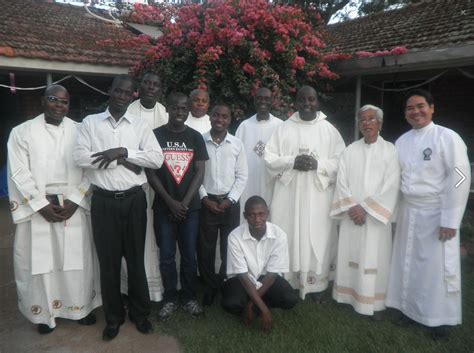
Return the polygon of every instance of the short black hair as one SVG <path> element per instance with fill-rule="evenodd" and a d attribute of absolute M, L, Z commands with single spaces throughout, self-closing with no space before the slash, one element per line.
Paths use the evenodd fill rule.
<path fill-rule="evenodd" d="M 166 106 L 168 107 L 170 106 L 177 101 L 181 99 L 185 100 L 189 105 L 189 97 L 185 94 L 181 92 L 173 92 L 169 94 L 166 99 Z"/>
<path fill-rule="evenodd" d="M 267 210 L 268 208 L 266 201 L 261 197 L 257 195 L 254 195 L 247 199 L 244 209 L 246 213 L 252 206 L 259 205 L 264 205 Z"/>
<path fill-rule="evenodd" d="M 424 97 L 426 101 L 430 106 L 435 103 L 432 95 L 429 91 L 422 89 L 413 89 L 415 90 L 411 90 L 405 95 L 404 100 L 404 106 L 406 107 L 407 102 L 411 97 L 415 96 L 419 96 Z"/>
<path fill-rule="evenodd" d="M 113 87 L 119 82 L 124 81 L 128 81 L 132 83 L 132 87 L 134 91 L 137 89 L 137 84 L 134 78 L 131 76 L 127 74 L 120 74 L 116 76 L 115 76 L 112 82 L 111 88 L 112 87 Z"/>
<path fill-rule="evenodd" d="M 214 113 L 215 109 L 218 107 L 224 107 L 228 109 L 231 116 L 232 116 L 232 111 L 229 105 L 225 103 L 218 103 L 214 105 L 211 110 L 211 114 Z"/>
<path fill-rule="evenodd" d="M 147 76 L 152 75 L 158 77 L 158 78 L 160 81 L 160 82 L 162 81 L 161 77 L 157 72 L 153 71 L 146 71 L 141 77 L 141 78 L 140 82 L 144 80 L 143 79 Z"/>

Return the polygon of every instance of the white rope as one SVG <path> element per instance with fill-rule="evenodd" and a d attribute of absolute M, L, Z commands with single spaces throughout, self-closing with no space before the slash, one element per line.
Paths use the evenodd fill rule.
<path fill-rule="evenodd" d="M 57 84 L 61 82 L 70 78 L 74 78 L 81 83 L 90 88 L 104 95 L 108 96 L 109 94 L 95 87 L 94 87 L 88 83 L 83 79 L 77 76 L 73 75 L 68 75 L 52 83 L 53 84 Z M 12 86 L 1 84 L 0 83 L 0 87 L 10 89 L 28 91 L 38 90 L 47 88 L 49 85 L 40 86 L 36 87 L 22 87 Z"/>
<path fill-rule="evenodd" d="M 365 83 L 363 83 L 364 86 L 372 88 L 380 91 L 389 92 L 401 92 L 416 88 L 427 84 L 437 79 L 446 73 L 449 70 L 444 71 L 439 74 L 419 84 L 418 84 L 403 88 L 398 88 L 388 89 L 382 88 L 372 85 Z"/>
<path fill-rule="evenodd" d="M 26 87 L 28 88 L 23 87 L 11 86 L 0 84 L 0 87 L 11 89 L 20 90 L 30 91 L 35 90 L 43 89 L 47 87 L 49 86 L 47 85 L 35 87 Z M 67 76 L 59 80 L 52 83 L 52 84 L 56 84 L 72 77 L 74 77 L 70 75 Z"/>
<path fill-rule="evenodd" d="M 472 74 L 463 69 L 458 68 L 457 70 L 463 74 L 465 76 L 471 79 L 474 79 L 474 74 Z"/>

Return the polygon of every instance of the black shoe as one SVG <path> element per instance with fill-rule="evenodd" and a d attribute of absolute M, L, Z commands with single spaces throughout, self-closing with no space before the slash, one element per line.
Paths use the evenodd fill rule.
<path fill-rule="evenodd" d="M 449 331 L 447 327 L 445 326 L 437 326 L 439 327 L 435 327 L 431 328 L 431 336 L 434 341 L 441 342 L 445 342 L 449 341 Z"/>
<path fill-rule="evenodd" d="M 381 322 L 384 321 L 384 315 L 382 311 L 375 311 L 372 317 L 371 317 L 373 321 L 377 322 Z"/>
<path fill-rule="evenodd" d="M 79 320 L 77 320 L 78 324 L 88 326 L 95 324 L 97 320 L 96 319 L 95 315 L 93 313 L 89 313 L 87 316 Z"/>
<path fill-rule="evenodd" d="M 407 315 L 401 314 L 400 316 L 395 322 L 396 325 L 402 327 L 407 327 L 411 325 L 415 324 L 415 321 L 406 316 Z"/>
<path fill-rule="evenodd" d="M 206 291 L 203 296 L 202 303 L 203 306 L 211 306 L 214 302 L 215 298 L 217 294 L 217 291 Z"/>
<path fill-rule="evenodd" d="M 118 334 L 120 329 L 120 324 L 107 324 L 106 328 L 103 331 L 103 340 L 106 341 L 110 341 L 115 338 Z"/>
<path fill-rule="evenodd" d="M 44 324 L 38 324 L 37 327 L 38 333 L 41 334 L 48 334 L 54 331 L 54 328 L 50 328 L 48 325 Z"/>
<path fill-rule="evenodd" d="M 309 293 L 310 298 L 315 302 L 318 304 L 326 304 L 325 291 L 321 292 L 313 293 Z"/>
<path fill-rule="evenodd" d="M 143 319 L 138 321 L 135 320 L 132 315 L 129 314 L 129 318 L 131 322 L 135 323 L 136 329 L 140 332 L 144 334 L 147 334 L 152 332 L 153 331 L 153 327 L 150 321 L 146 318 Z"/>

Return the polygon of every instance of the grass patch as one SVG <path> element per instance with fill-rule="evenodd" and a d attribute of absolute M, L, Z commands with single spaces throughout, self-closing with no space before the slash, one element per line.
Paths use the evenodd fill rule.
<path fill-rule="evenodd" d="M 433 341 L 425 328 L 419 325 L 408 328 L 400 328 L 392 323 L 399 313 L 387 309 L 385 322 L 376 322 L 354 312 L 351 306 L 338 304 L 331 299 L 324 305 L 318 305 L 310 300 L 301 301 L 294 309 L 287 311 L 273 309 L 274 329 L 270 334 L 266 335 L 259 330 L 258 321 L 248 330 L 239 319 L 223 311 L 218 303 L 206 309 L 206 318 L 195 321 L 180 309 L 168 323 L 155 323 L 155 331 L 177 337 L 184 352 L 189 353 L 270 353 L 289 352 L 302 353 L 306 352 L 337 353 L 442 353 L 474 353 L 474 274 L 472 262 L 463 261 L 463 324 L 452 329 L 449 343 L 438 343 Z M 157 306 L 152 318 L 156 321 Z"/>

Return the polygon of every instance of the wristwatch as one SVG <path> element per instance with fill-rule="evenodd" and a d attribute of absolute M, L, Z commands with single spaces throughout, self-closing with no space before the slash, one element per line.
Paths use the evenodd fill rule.
<path fill-rule="evenodd" d="M 232 204 L 233 205 L 237 203 L 237 201 L 232 198 L 228 197 L 227 198 Z"/>

